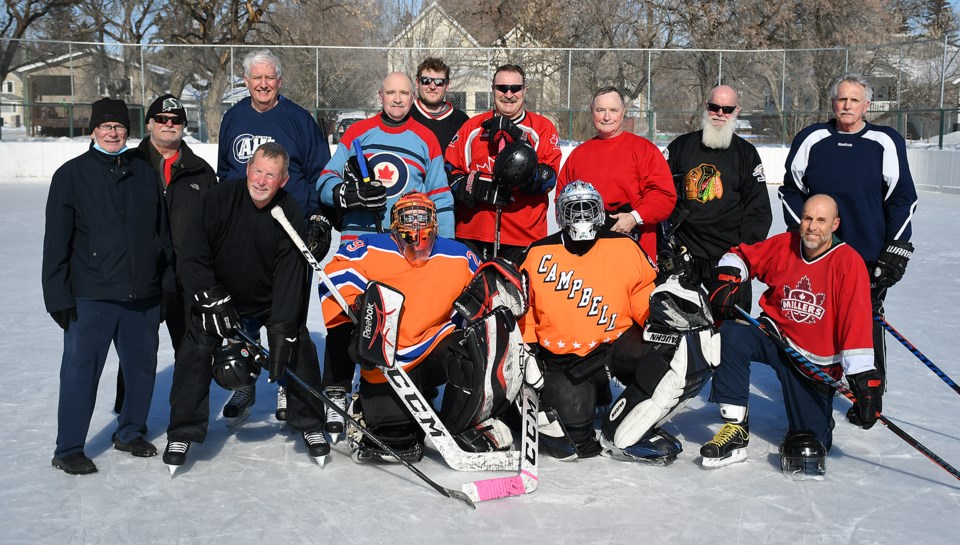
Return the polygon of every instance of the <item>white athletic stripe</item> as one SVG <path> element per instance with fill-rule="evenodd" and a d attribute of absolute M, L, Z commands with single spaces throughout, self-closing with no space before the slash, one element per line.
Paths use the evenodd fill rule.
<path fill-rule="evenodd" d="M 900 179 L 900 162 L 895 143 L 887 133 L 879 131 L 869 130 L 864 133 L 862 137 L 879 143 L 883 149 L 882 170 L 882 175 L 884 180 L 888 185 L 888 190 L 883 199 L 885 201 L 892 195 Z"/>

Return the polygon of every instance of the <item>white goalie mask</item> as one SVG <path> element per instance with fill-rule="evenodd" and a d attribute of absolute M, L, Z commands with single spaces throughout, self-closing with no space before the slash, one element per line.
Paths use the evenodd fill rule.
<path fill-rule="evenodd" d="M 593 240 L 605 221 L 604 207 L 601 195 L 590 183 L 577 180 L 564 187 L 557 198 L 555 207 L 558 226 L 567 232 L 571 239 L 575 241 Z"/>

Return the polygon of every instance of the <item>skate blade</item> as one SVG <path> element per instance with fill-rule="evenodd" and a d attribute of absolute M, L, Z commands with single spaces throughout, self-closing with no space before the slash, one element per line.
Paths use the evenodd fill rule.
<path fill-rule="evenodd" d="M 328 455 L 322 455 L 324 456 L 311 457 L 320 467 L 322 470 L 324 467 L 328 457 Z"/>
<path fill-rule="evenodd" d="M 170 477 L 173 478 L 178 469 L 183 466 L 167 464 L 168 470 L 170 474 Z"/>
<path fill-rule="evenodd" d="M 245 422 L 249 417 L 251 413 L 249 409 L 235 417 L 225 417 L 227 427 L 232 428 L 237 426 Z"/>
<path fill-rule="evenodd" d="M 701 457 L 701 467 L 708 469 L 714 469 L 726 466 L 746 460 L 746 454 L 745 449 L 738 449 L 733 451 L 725 457 L 721 458 L 707 458 Z"/>
<path fill-rule="evenodd" d="M 630 462 L 659 467 L 664 467 L 673 463 L 677 458 L 677 454 L 673 454 L 657 457 L 643 457 L 633 456 L 619 449 L 603 449 L 600 454 L 603 457 L 624 462 Z"/>

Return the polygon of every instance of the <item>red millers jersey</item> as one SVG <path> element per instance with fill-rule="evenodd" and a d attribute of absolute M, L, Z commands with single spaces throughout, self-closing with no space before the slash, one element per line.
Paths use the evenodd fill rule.
<path fill-rule="evenodd" d="M 802 241 L 799 233 L 784 233 L 755 244 L 737 246 L 722 258 L 721 265 L 746 266 L 749 275 L 757 278 L 769 286 L 760 299 L 760 306 L 798 350 L 812 362 L 819 365 L 842 364 L 845 374 L 853 374 L 875 368 L 872 335 L 872 312 L 869 283 L 864 261 L 853 248 L 836 238 L 830 250 L 810 261 L 804 257 L 801 248 Z"/>
<path fill-rule="evenodd" d="M 489 111 L 472 117 L 458 131 L 445 152 L 445 159 L 454 174 L 463 174 L 475 171 L 487 174 L 492 174 L 498 147 L 480 125 L 493 117 L 494 111 Z M 504 245 L 525 246 L 547 235 L 546 211 L 548 207 L 547 194 L 530 195 L 515 189 L 512 194 L 514 202 L 502 208 L 501 241 Z M 547 164 L 559 173 L 561 153 L 556 127 L 547 118 L 531 112 L 524 112 L 521 117 L 512 121 L 525 132 L 537 153 L 539 163 Z M 493 243 L 495 237 L 495 207 L 488 204 L 477 204 L 473 209 L 458 203 L 455 209 L 456 237 Z"/>

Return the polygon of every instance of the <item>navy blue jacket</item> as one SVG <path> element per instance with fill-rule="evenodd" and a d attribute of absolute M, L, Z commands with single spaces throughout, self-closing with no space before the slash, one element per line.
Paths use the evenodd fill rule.
<path fill-rule="evenodd" d="M 42 264 L 42 284 L 46 309 L 51 312 L 75 307 L 75 299 L 130 301 L 160 296 L 161 291 L 175 292 L 173 250 L 160 178 L 149 165 L 129 152 L 116 156 L 110 156 L 95 150 L 92 145 L 88 151 L 64 164 L 54 174 L 48 194 Z"/>

